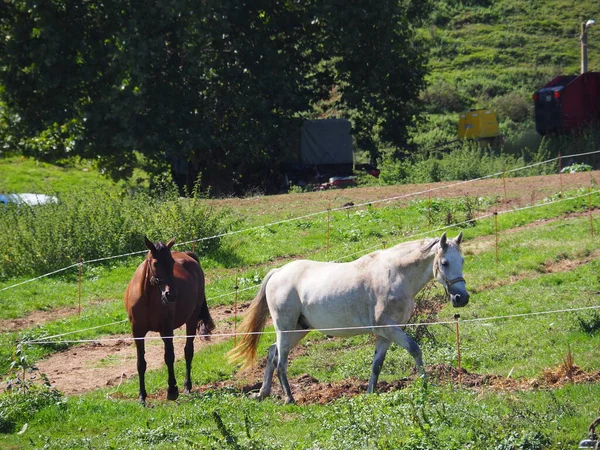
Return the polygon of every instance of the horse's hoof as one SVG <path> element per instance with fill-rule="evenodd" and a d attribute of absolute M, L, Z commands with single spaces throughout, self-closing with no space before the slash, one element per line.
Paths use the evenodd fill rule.
<path fill-rule="evenodd" d="M 171 400 L 173 401 L 177 399 L 179 395 L 179 392 L 177 387 L 173 387 L 175 388 L 169 388 L 167 392 L 167 400 Z"/>
<path fill-rule="evenodd" d="M 284 404 L 296 404 L 295 400 L 294 399 L 294 398 L 289 397 L 291 398 L 286 398 L 286 401 L 285 399 Z"/>
<path fill-rule="evenodd" d="M 263 395 L 259 392 L 251 392 L 253 393 L 249 393 L 248 397 L 255 400 L 262 401 L 266 396 Z"/>

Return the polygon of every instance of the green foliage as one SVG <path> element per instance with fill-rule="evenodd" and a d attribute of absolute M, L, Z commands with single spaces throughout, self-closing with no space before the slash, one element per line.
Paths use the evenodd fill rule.
<path fill-rule="evenodd" d="M 358 144 L 376 156 L 375 138 L 402 145 L 417 112 L 416 99 L 424 84 L 426 53 L 414 31 L 429 12 L 430 2 L 383 1 L 375 8 L 365 0 L 340 8 L 336 1 L 314 2 L 279 2 L 257 5 L 252 2 L 220 1 L 195 2 L 190 0 L 154 5 L 150 14 L 147 5 L 110 3 L 97 4 L 50 0 L 33 8 L 28 0 L 16 0 L 5 4 L 0 29 L 1 62 L 0 81 L 0 135 L 7 151 L 15 151 L 47 161 L 58 161 L 78 156 L 95 160 L 114 179 L 130 178 L 138 162 L 135 150 L 146 157 L 146 168 L 157 174 L 172 166 L 179 185 L 190 188 L 200 173 L 204 189 L 212 185 L 214 194 L 242 193 L 255 186 L 271 191 L 281 185 L 280 163 L 294 156 L 300 118 L 315 115 L 312 105 L 332 99 L 334 89 L 341 93 L 329 108 L 350 116 Z"/>
<path fill-rule="evenodd" d="M 402 183 L 423 183 L 458 180 L 469 180 L 487 176 L 494 174 L 498 174 L 533 163 L 545 160 L 547 154 L 543 151 L 530 151 L 524 149 L 519 157 L 484 146 L 477 142 L 465 141 L 459 147 L 444 153 L 434 152 L 432 157 L 416 159 L 412 161 L 399 161 L 389 157 L 385 159 L 380 166 L 381 172 L 380 178 L 387 184 Z M 550 165 L 541 165 L 518 173 L 526 176 L 549 173 L 555 169 Z"/>
<path fill-rule="evenodd" d="M 42 274 L 77 263 L 80 257 L 87 260 L 113 256 L 143 250 L 144 235 L 154 241 L 167 241 L 173 237 L 182 242 L 219 234 L 225 228 L 223 212 L 217 213 L 197 198 L 180 200 L 176 190 L 167 184 L 160 188 L 160 197 L 152 197 L 144 193 L 121 195 L 116 191 L 106 190 L 99 186 L 90 185 L 61 195 L 58 203 L 36 206 L 8 204 L 0 216 L 0 228 L 13 230 L 14 234 L 0 234 L 0 245 L 6 246 L 6 251 L 2 253 L 0 274 L 5 277 Z M 219 238 L 200 241 L 197 248 L 199 252 L 214 251 L 219 247 Z"/>
<path fill-rule="evenodd" d="M 50 383 L 44 374 L 40 375 L 41 381 L 33 373 L 39 369 L 30 363 L 23 350 L 23 344 L 19 343 L 16 347 L 10 369 L 10 373 L 6 380 L 6 391 L 0 394 L 0 433 L 13 433 L 18 426 L 24 423 L 46 406 L 62 404 L 63 400 L 62 394 L 50 387 Z"/>

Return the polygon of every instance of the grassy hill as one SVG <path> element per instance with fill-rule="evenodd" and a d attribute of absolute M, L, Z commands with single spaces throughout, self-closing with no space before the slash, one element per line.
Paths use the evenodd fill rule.
<path fill-rule="evenodd" d="M 493 108 L 497 114 L 507 147 L 519 147 L 525 136 L 527 145 L 536 145 L 540 139 L 535 134 L 532 118 L 533 105 L 531 99 L 532 92 L 557 75 L 578 73 L 580 66 L 580 23 L 589 19 L 600 19 L 600 11 L 595 2 L 589 1 L 574 2 L 560 1 L 471 0 L 467 1 L 436 1 L 429 26 L 421 30 L 425 39 L 430 43 L 430 65 L 429 86 L 422 96 L 428 114 L 426 123 L 421 126 L 415 136 L 416 141 L 426 146 L 455 138 L 458 112 L 471 108 Z M 588 67 L 590 71 L 600 70 L 600 28 L 590 28 L 588 38 Z"/>

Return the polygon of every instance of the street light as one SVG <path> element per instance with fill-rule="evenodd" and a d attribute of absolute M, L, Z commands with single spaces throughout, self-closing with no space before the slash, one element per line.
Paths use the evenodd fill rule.
<path fill-rule="evenodd" d="M 587 72 L 587 31 L 590 27 L 595 25 L 595 20 L 591 19 L 581 23 L 581 34 L 580 38 L 581 44 L 581 74 Z"/>

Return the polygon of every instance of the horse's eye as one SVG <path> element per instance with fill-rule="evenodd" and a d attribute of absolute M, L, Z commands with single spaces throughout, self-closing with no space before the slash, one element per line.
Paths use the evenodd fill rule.
<path fill-rule="evenodd" d="M 442 258 L 440 262 L 442 266 L 447 266 L 448 264 L 448 263 L 447 259 L 443 258 Z"/>

